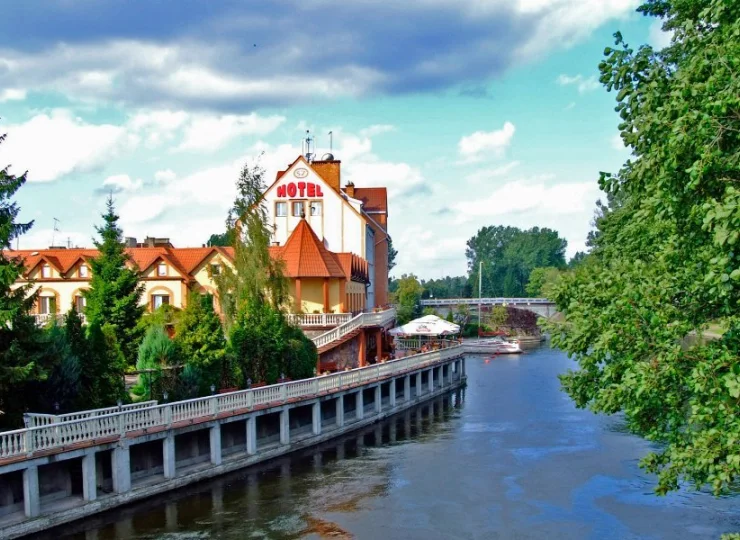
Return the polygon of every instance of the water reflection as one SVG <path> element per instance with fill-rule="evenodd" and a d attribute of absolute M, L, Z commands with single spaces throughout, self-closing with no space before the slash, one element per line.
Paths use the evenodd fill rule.
<path fill-rule="evenodd" d="M 386 497 L 390 488 L 399 482 L 394 476 L 394 465 L 388 454 L 396 446 L 412 442 L 430 441 L 444 433 L 444 425 L 462 404 L 463 390 L 451 393 L 350 434 L 309 449 L 193 486 L 184 488 L 176 493 L 157 497 L 67 526 L 62 530 L 38 535 L 39 539 L 97 540 L 167 538 L 271 538 L 288 539 L 310 537 L 343 539 L 355 536 L 330 519 L 316 513 L 317 508 L 323 514 L 342 514 L 358 512 L 371 500 Z"/>

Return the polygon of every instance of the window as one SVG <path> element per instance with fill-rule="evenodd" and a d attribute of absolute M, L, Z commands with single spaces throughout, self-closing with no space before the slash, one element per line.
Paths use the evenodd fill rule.
<path fill-rule="evenodd" d="M 310 203 L 310 215 L 313 216 L 321 216 L 322 214 L 322 202 L 320 201 L 314 201 Z"/>
<path fill-rule="evenodd" d="M 170 303 L 170 296 L 166 294 L 156 294 L 152 296 L 152 310 L 155 310 L 162 306 Z"/>
<path fill-rule="evenodd" d="M 79 269 L 79 277 L 84 278 L 88 277 L 88 269 L 87 265 L 81 265 Z"/>
<path fill-rule="evenodd" d="M 50 278 L 51 276 L 51 269 L 49 265 L 45 263 L 42 267 L 42 278 Z"/>
<path fill-rule="evenodd" d="M 211 264 L 211 275 L 213 276 L 220 275 L 221 273 L 221 268 L 220 264 L 216 263 L 212 263 L 214 264 Z"/>
<path fill-rule="evenodd" d="M 160 276 L 166 276 L 167 274 L 167 267 L 166 263 L 160 263 L 158 266 L 157 271 L 157 275 Z"/>
<path fill-rule="evenodd" d="M 80 294 L 79 294 L 75 296 L 75 308 L 79 313 L 83 313 L 86 307 L 86 298 Z"/>
<path fill-rule="evenodd" d="M 304 203 L 303 201 L 295 201 L 291 204 L 293 204 L 293 214 L 291 214 L 295 217 L 301 217 L 305 216 Z"/>
<path fill-rule="evenodd" d="M 277 202 L 275 207 L 276 211 L 276 217 L 284 217 L 288 215 L 288 206 L 286 202 Z"/>
<path fill-rule="evenodd" d="M 39 306 L 39 314 L 51 314 L 56 313 L 56 298 L 53 296 L 43 296 L 38 298 Z"/>

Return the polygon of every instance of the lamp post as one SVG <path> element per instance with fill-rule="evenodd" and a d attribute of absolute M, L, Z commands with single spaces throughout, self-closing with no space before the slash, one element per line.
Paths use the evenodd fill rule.
<path fill-rule="evenodd" d="M 213 383 L 210 387 L 211 395 L 214 395 L 215 393 L 215 386 Z"/>

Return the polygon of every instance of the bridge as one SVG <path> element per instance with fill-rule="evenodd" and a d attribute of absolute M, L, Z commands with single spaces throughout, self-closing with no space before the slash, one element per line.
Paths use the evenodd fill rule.
<path fill-rule="evenodd" d="M 480 305 L 488 307 L 497 306 L 509 306 L 533 312 L 537 315 L 548 318 L 552 316 L 556 313 L 555 303 L 545 298 L 525 298 L 503 297 L 485 297 L 483 298 L 433 298 L 425 299 L 421 301 L 422 306 L 435 308 L 443 315 L 461 305 L 466 305 L 472 307 Z"/>

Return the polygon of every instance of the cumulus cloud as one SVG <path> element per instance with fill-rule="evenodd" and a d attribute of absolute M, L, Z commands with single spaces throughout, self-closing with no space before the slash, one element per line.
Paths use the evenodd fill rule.
<path fill-rule="evenodd" d="M 662 49 L 670 45 L 673 36 L 673 32 L 667 32 L 662 29 L 663 21 L 658 19 L 652 23 L 649 30 L 648 42 L 654 49 Z"/>
<path fill-rule="evenodd" d="M 466 179 L 470 184 L 478 184 L 485 183 L 500 177 L 507 175 L 520 165 L 520 161 L 513 161 L 506 164 L 490 169 L 479 170 L 467 176 Z"/>
<path fill-rule="evenodd" d="M 106 193 L 113 193 L 113 194 L 125 192 L 131 192 L 139 190 L 143 185 L 143 181 L 140 179 L 133 180 L 128 174 L 120 174 L 107 177 L 103 182 L 102 187 L 99 191 Z"/>
<path fill-rule="evenodd" d="M 117 101 L 140 106 L 228 109 L 233 112 L 251 111 L 257 105 L 290 103 L 373 94 L 425 91 L 473 83 L 501 75 L 508 67 L 580 41 L 605 22 L 626 16 L 640 0 L 428 0 L 417 2 L 374 4 L 328 0 L 311 3 L 295 0 L 260 3 L 245 11 L 241 3 L 189 3 L 186 9 L 176 0 L 112 6 L 106 3 L 47 3 L 44 10 L 30 10 L 22 1 L 8 4 L 4 20 L 25 20 L 25 25 L 1 25 L 7 46 L 0 49 L 0 91 L 21 86 L 64 93 L 74 99 Z M 150 21 L 159 21 L 155 33 Z"/>
<path fill-rule="evenodd" d="M 557 79 L 558 84 L 562 86 L 572 86 L 576 87 L 579 93 L 583 94 L 600 88 L 600 84 L 595 76 L 585 77 L 580 74 L 573 76 L 562 74 Z"/>
<path fill-rule="evenodd" d="M 156 182 L 161 184 L 165 184 L 175 180 L 177 176 L 175 172 L 170 169 L 161 170 L 156 172 L 154 176 Z"/>
<path fill-rule="evenodd" d="M 515 125 L 507 121 L 501 129 L 489 132 L 479 131 L 467 136 L 463 136 L 458 143 L 459 152 L 464 161 L 469 162 L 474 162 L 482 160 L 489 155 L 498 156 L 502 155 L 506 149 L 510 144 L 515 132 Z"/>
<path fill-rule="evenodd" d="M 20 101 L 25 100 L 27 95 L 27 91 L 23 89 L 13 88 L 7 88 L 0 91 L 0 103 L 11 101 Z"/>
<path fill-rule="evenodd" d="M 183 142 L 179 145 L 178 150 L 213 151 L 224 146 L 237 137 L 248 135 L 265 135 L 273 131 L 286 121 L 285 117 L 280 115 L 262 116 L 253 113 L 246 115 L 198 115 L 185 128 Z"/>
<path fill-rule="evenodd" d="M 126 133 L 125 127 L 108 124 L 91 124 L 73 116 L 68 110 L 56 110 L 50 113 L 41 113 L 21 124 L 7 126 L 5 130 L 8 134 L 6 141 L 0 148 L 0 163 L 11 163 L 15 171 L 29 170 L 28 179 L 32 182 L 44 182 L 51 181 L 73 172 L 86 172 L 100 168 L 121 151 L 137 146 L 137 139 Z"/>

